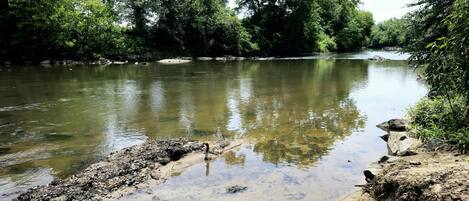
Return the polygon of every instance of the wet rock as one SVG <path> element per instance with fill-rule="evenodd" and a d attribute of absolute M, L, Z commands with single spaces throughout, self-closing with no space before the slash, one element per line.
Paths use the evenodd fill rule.
<path fill-rule="evenodd" d="M 381 166 L 379 164 L 375 163 L 372 163 L 367 169 L 363 171 L 363 173 L 365 177 L 366 182 L 371 182 L 375 179 L 376 175 L 378 175 L 381 171 Z"/>
<path fill-rule="evenodd" d="M 368 59 L 370 60 L 377 61 L 381 61 L 388 60 L 386 58 L 376 55 L 370 58 Z"/>
<path fill-rule="evenodd" d="M 402 119 L 392 119 L 390 120 L 377 125 L 377 127 L 385 131 L 393 131 L 400 132 L 407 131 L 408 125 L 407 121 L 406 121 Z"/>
<path fill-rule="evenodd" d="M 382 156 L 378 162 L 379 163 L 383 163 L 389 160 L 389 157 L 387 156 Z"/>
<path fill-rule="evenodd" d="M 384 141 L 387 142 L 389 138 L 389 134 L 386 134 L 379 137 Z"/>
<path fill-rule="evenodd" d="M 368 170 L 365 170 L 364 173 L 365 178 L 368 183 L 369 183 L 374 180 L 376 176 L 375 175 L 372 171 Z"/>
<path fill-rule="evenodd" d="M 227 191 L 227 193 L 232 194 L 233 194 L 245 191 L 246 189 L 247 191 L 247 187 L 246 186 L 234 185 L 235 186 L 231 186 L 226 189 Z"/>

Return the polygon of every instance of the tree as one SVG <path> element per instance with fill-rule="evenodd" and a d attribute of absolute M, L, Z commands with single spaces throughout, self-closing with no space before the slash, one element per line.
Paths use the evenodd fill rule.
<path fill-rule="evenodd" d="M 260 50 L 260 54 L 267 55 L 297 55 L 305 53 L 334 51 L 337 49 L 340 51 L 352 51 L 361 49 L 366 43 L 371 32 L 371 28 L 373 21 L 371 13 L 360 11 L 358 9 L 358 1 L 352 0 L 320 0 L 316 1 L 306 0 L 288 0 L 284 1 L 276 0 L 239 0 L 239 9 L 247 9 L 248 16 L 244 19 L 243 23 L 252 36 L 255 43 L 259 44 Z"/>
<path fill-rule="evenodd" d="M 371 29 L 374 24 L 372 14 L 368 12 L 362 11 L 355 11 L 353 15 L 352 14 L 351 19 L 346 25 L 346 26 L 337 33 L 336 40 L 337 46 L 339 51 L 355 51 L 359 50 L 367 45 L 369 41 L 369 37 L 371 33 Z"/>
<path fill-rule="evenodd" d="M 409 44 L 406 45 L 405 50 L 411 54 L 411 64 L 416 68 L 422 69 L 425 76 L 430 87 L 429 99 L 421 102 L 413 110 L 413 122 L 420 131 L 420 136 L 424 138 L 442 138 L 450 143 L 458 146 L 463 152 L 468 151 L 469 147 L 469 71 L 468 54 L 469 54 L 467 38 L 469 37 L 469 24 L 468 20 L 469 14 L 469 2 L 465 0 L 419 0 L 414 6 L 420 6 L 418 10 L 411 14 L 410 25 Z"/>
<path fill-rule="evenodd" d="M 402 47 L 406 44 L 407 40 L 407 34 L 409 34 L 407 30 L 409 25 L 406 16 L 400 19 L 393 18 L 380 23 L 374 26 L 373 27 L 371 32 L 370 47 L 374 48 L 391 47 Z"/>

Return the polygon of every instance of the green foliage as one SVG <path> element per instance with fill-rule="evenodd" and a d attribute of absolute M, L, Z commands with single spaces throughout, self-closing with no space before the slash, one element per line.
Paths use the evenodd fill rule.
<path fill-rule="evenodd" d="M 337 45 L 339 51 L 355 51 L 360 49 L 365 46 L 369 43 L 369 37 L 371 33 L 371 29 L 374 24 L 372 14 L 368 12 L 361 11 L 357 11 L 353 13 L 352 18 L 346 25 L 344 28 L 339 31 L 336 37 Z"/>
<path fill-rule="evenodd" d="M 411 63 L 415 68 L 422 69 L 430 87 L 430 96 L 433 100 L 428 100 L 421 103 L 414 109 L 414 123 L 423 137 L 437 137 L 445 139 L 452 143 L 458 145 L 463 151 L 468 151 L 469 137 L 469 69 L 468 57 L 469 51 L 468 47 L 469 43 L 466 39 L 469 37 L 469 23 L 467 19 L 469 18 L 469 1 L 465 0 L 420 0 L 415 5 L 420 6 L 418 10 L 411 14 L 410 19 L 409 42 L 404 49 L 411 54 Z"/>
<path fill-rule="evenodd" d="M 313 52 L 346 51 L 353 51 L 358 50 L 367 45 L 368 39 L 371 33 L 371 28 L 374 22 L 371 13 L 358 10 L 358 1 L 342 0 L 321 0 L 317 1 L 305 0 L 296 1 L 242 0 L 239 3 L 241 9 L 247 9 L 249 15 L 243 22 L 249 32 L 253 37 L 254 42 L 259 44 L 261 54 L 268 55 L 296 55 Z"/>
<path fill-rule="evenodd" d="M 469 36 L 468 20 L 469 16 L 469 2 L 464 0 L 448 1 L 450 0 L 422 0 L 417 3 L 421 9 L 412 14 L 411 20 L 410 41 L 405 50 L 411 53 L 411 62 L 415 68 L 422 68 L 430 86 L 431 95 L 437 95 L 445 97 L 448 102 L 452 102 L 461 96 L 464 100 L 464 104 L 460 107 L 466 108 L 465 114 L 462 118 L 469 123 L 469 109 L 467 109 L 469 104 L 469 71 L 468 48 L 469 42 L 466 40 Z"/>
<path fill-rule="evenodd" d="M 406 43 L 408 35 L 407 28 L 409 26 L 408 19 L 404 18 L 400 19 L 392 18 L 394 19 L 387 20 L 372 27 L 370 42 L 370 47 L 374 48 L 393 47 L 403 47 Z"/>
<path fill-rule="evenodd" d="M 319 38 L 318 47 L 319 52 L 326 53 L 331 51 L 335 51 L 337 49 L 337 45 L 335 41 L 335 38 L 328 35 L 322 32 L 319 34 Z"/>
<path fill-rule="evenodd" d="M 456 98 L 450 103 L 443 97 L 435 97 L 432 99 L 425 98 L 418 102 L 416 106 L 412 107 L 408 112 L 412 122 L 412 127 L 418 130 L 417 135 L 425 140 L 429 140 L 435 138 L 443 139 L 459 148 L 465 152 L 469 151 L 469 125 L 465 122 L 464 117 L 465 113 L 464 112 L 466 108 L 462 108 L 459 106 L 465 105 L 464 98 L 460 97 Z"/>
<path fill-rule="evenodd" d="M 28 61 L 39 62 L 46 59 L 59 60 L 65 59 L 82 60 L 95 60 L 103 57 L 116 60 L 146 60 L 172 56 L 211 56 L 234 55 L 262 56 L 273 55 L 295 55 L 308 54 L 313 52 L 350 51 L 358 50 L 365 46 L 370 34 L 370 28 L 373 23 L 371 14 L 358 10 L 358 0 L 239 0 L 239 9 L 245 9 L 248 16 L 241 21 L 233 10 L 226 7 L 227 0 L 59 0 L 10 0 L 2 2 L 0 20 L 1 37 L 0 42 L 0 61 L 8 60 L 18 62 Z"/>

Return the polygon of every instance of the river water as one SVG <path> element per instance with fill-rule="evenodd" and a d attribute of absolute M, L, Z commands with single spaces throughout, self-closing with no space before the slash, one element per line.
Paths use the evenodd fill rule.
<path fill-rule="evenodd" d="M 0 200 L 10 200 L 28 188 L 49 183 L 54 179 L 70 175 L 110 152 L 141 143 L 148 139 L 180 137 L 186 137 L 198 140 L 243 139 L 246 143 L 239 149 L 213 161 L 191 167 L 149 192 L 135 194 L 125 198 L 132 200 L 335 200 L 355 190 L 354 185 L 363 183 L 362 169 L 386 153 L 386 144 L 378 137 L 384 133 L 374 126 L 388 119 L 402 117 L 409 106 L 413 104 L 427 92 L 425 84 L 416 80 L 416 73 L 406 65 L 405 56 L 390 52 L 367 52 L 353 54 L 331 55 L 317 58 L 267 61 L 216 62 L 193 62 L 188 64 L 172 65 L 151 64 L 147 65 L 71 66 L 64 67 L 44 66 L 0 67 Z M 226 194 L 226 186 L 241 185 L 249 187 L 246 191 L 234 195 Z M 394 60 L 378 62 L 366 60 L 375 55 L 381 55 Z"/>

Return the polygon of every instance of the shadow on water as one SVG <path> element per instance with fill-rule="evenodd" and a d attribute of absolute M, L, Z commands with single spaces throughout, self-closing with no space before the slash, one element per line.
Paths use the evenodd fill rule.
<path fill-rule="evenodd" d="M 378 64 L 364 60 L 339 60 L 248 61 L 238 62 L 194 62 L 189 64 L 165 66 L 156 64 L 147 66 L 133 65 L 45 67 L 19 67 L 0 73 L 0 101 L 0 192 L 10 193 L 25 190 L 33 185 L 46 184 L 54 177 L 63 177 L 71 174 L 110 152 L 140 143 L 150 138 L 187 137 L 200 140 L 213 140 L 221 138 L 242 139 L 247 143 L 239 151 L 226 153 L 223 158 L 195 166 L 173 178 L 156 191 L 165 199 L 181 199 L 170 195 L 188 196 L 189 201 L 220 196 L 219 187 L 234 182 L 243 182 L 251 186 L 259 186 L 246 191 L 246 198 L 253 199 L 263 193 L 268 193 L 269 185 L 278 185 L 279 198 L 311 198 L 311 193 L 305 192 L 306 186 L 323 185 L 323 193 L 314 198 L 328 198 L 337 196 L 325 188 L 334 185 L 343 186 L 335 190 L 342 192 L 349 190 L 360 167 L 352 167 L 348 164 L 327 164 L 352 173 L 335 173 L 333 177 L 351 177 L 347 181 L 339 178 L 332 182 L 322 181 L 319 168 L 330 162 L 344 159 L 335 155 L 339 143 L 351 143 L 350 136 L 364 131 L 373 132 L 368 125 L 370 111 L 362 105 L 372 105 L 353 97 L 370 87 L 370 82 L 375 74 L 382 75 L 387 71 L 376 72 L 372 69 L 389 69 L 394 72 L 388 79 L 405 83 L 414 83 L 414 75 L 405 68 L 405 62 L 394 61 Z M 381 97 L 379 93 L 371 91 L 370 96 Z M 177 189 L 183 186 L 188 190 L 184 193 Z M 410 95 L 412 101 L 418 98 L 418 94 Z M 379 146 L 376 142 L 368 142 L 372 147 Z M 17 182 L 20 177 L 30 182 Z M 423 86 L 411 86 L 420 90 Z M 207 181 L 208 185 L 199 185 Z"/>

